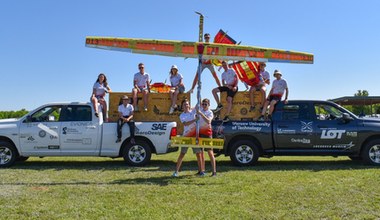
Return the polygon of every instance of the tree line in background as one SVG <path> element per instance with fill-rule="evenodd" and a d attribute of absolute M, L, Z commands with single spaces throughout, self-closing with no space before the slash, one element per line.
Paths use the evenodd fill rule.
<path fill-rule="evenodd" d="M 351 105 L 345 106 L 345 108 L 357 115 L 361 115 L 363 114 L 367 115 L 374 114 L 380 114 L 380 104 L 373 104 L 371 110 L 371 106 L 367 105 Z M 0 119 L 15 118 L 19 118 L 23 116 L 29 112 L 30 111 L 24 110 L 26 109 L 22 109 L 18 111 L 0 111 Z M 358 90 L 358 92 L 354 94 L 355 97 L 362 96 L 369 96 L 369 92 L 366 90 Z"/>
<path fill-rule="evenodd" d="M 24 110 L 26 109 L 22 109 L 18 111 L 0 111 L 0 119 L 15 118 L 19 118 L 23 116 L 29 112 L 30 111 Z"/>
<path fill-rule="evenodd" d="M 373 104 L 372 106 L 368 104 L 369 105 L 351 105 L 343 106 L 347 109 L 357 115 L 367 115 L 376 114 L 380 114 L 380 104 Z M 369 92 L 366 90 L 358 90 L 357 93 L 354 94 L 354 97 L 367 97 L 369 96 Z"/>

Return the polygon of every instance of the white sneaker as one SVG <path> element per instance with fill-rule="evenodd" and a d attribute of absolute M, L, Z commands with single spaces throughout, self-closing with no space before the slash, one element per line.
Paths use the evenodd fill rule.
<path fill-rule="evenodd" d="M 173 106 L 172 108 L 171 106 L 170 109 L 169 114 L 173 114 L 174 110 Z"/>
<path fill-rule="evenodd" d="M 144 107 L 144 111 L 147 112 L 148 111 L 147 107 Z"/>
<path fill-rule="evenodd" d="M 179 173 L 175 171 L 172 175 L 172 177 L 179 177 Z"/>

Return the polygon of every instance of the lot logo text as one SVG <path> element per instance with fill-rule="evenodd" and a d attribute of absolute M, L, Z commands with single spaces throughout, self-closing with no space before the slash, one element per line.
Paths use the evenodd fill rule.
<path fill-rule="evenodd" d="M 322 130 L 321 139 L 341 139 L 342 135 L 342 134 L 346 132 L 346 130 Z"/>

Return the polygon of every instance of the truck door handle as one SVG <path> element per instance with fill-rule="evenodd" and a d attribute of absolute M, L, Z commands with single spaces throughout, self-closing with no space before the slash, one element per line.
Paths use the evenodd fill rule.
<path fill-rule="evenodd" d="M 318 125 L 317 127 L 320 128 L 327 128 L 327 126 Z"/>
<path fill-rule="evenodd" d="M 97 127 L 95 126 L 86 126 L 87 129 L 95 129 Z"/>
<path fill-rule="evenodd" d="M 284 125 L 280 125 L 277 127 L 282 128 L 288 128 L 288 126 Z"/>
<path fill-rule="evenodd" d="M 58 129 L 58 126 L 50 126 L 52 127 L 48 127 L 51 129 Z"/>

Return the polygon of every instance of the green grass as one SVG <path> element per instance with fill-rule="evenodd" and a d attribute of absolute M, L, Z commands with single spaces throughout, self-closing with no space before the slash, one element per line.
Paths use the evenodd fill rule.
<path fill-rule="evenodd" d="M 0 213 L 1 219 L 376 219 L 380 218 L 380 169 L 352 161 L 345 157 L 336 158 L 328 157 L 276 157 L 269 159 L 260 159 L 258 166 L 244 167 L 233 166 L 227 157 L 221 156 L 217 158 L 218 174 L 217 178 L 194 176 L 197 169 L 195 155 L 189 152 L 186 156 L 183 168 L 179 178 L 171 178 L 178 152 L 165 155 L 153 156 L 151 163 L 145 167 L 130 167 L 125 165 L 122 159 L 96 158 L 31 158 L 23 163 L 19 163 L 8 169 L 0 169 Z M 206 166 L 210 171 L 210 166 L 208 162 Z"/>

